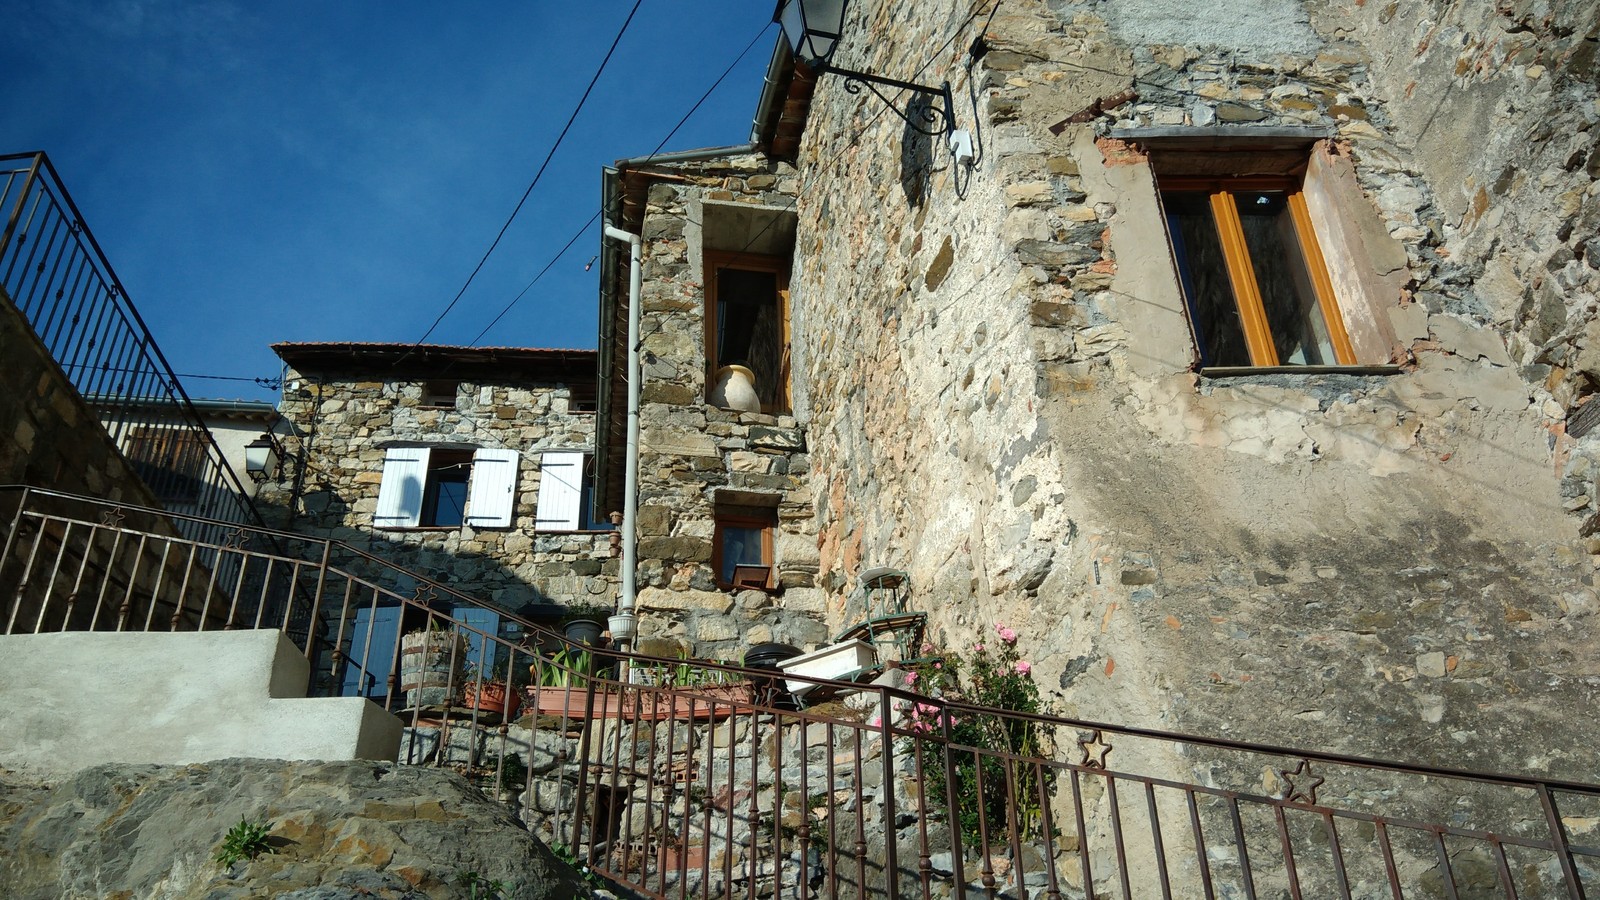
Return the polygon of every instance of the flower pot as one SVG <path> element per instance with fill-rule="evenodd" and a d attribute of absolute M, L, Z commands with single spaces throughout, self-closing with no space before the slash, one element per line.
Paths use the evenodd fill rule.
<path fill-rule="evenodd" d="M 468 645 L 464 635 L 446 631 L 424 631 L 402 635 L 399 674 L 400 688 L 405 692 L 407 707 L 444 706 L 451 700 L 453 691 L 464 682 L 462 671 L 468 651 Z"/>
<path fill-rule="evenodd" d="M 740 365 L 727 365 L 718 369 L 715 374 L 716 381 L 708 395 L 708 402 L 722 408 L 745 412 L 759 413 L 761 409 L 761 401 L 754 384 L 754 373 L 747 367 Z"/>
<path fill-rule="evenodd" d="M 504 682 L 482 682 L 474 681 L 466 684 L 464 688 L 464 705 L 469 708 L 502 715 L 508 720 L 515 717 L 521 705 L 521 697 L 516 692 L 510 691 Z"/>
<path fill-rule="evenodd" d="M 564 624 L 563 629 L 564 635 L 567 639 L 579 644 L 594 646 L 598 645 L 605 629 L 600 622 L 590 619 L 574 619 Z"/>
<path fill-rule="evenodd" d="M 809 653 L 790 658 L 778 664 L 786 674 L 834 680 L 851 679 L 877 664 L 877 654 L 872 645 L 860 640 L 850 640 L 828 646 Z M 791 694 L 799 698 L 819 685 L 811 681 L 790 678 L 786 680 L 786 686 Z"/>

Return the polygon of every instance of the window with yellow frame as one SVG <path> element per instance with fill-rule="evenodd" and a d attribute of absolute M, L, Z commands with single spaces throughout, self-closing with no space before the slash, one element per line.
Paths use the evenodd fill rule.
<path fill-rule="evenodd" d="M 1357 365 L 1297 177 L 1259 178 L 1161 178 L 1159 184 L 1170 242 L 1195 337 L 1201 368 Z"/>

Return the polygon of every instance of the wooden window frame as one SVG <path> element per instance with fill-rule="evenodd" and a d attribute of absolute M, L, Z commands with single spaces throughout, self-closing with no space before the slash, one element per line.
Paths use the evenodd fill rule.
<path fill-rule="evenodd" d="M 1252 366 L 1263 369 L 1283 365 L 1277 355 L 1233 191 L 1284 191 L 1301 254 L 1339 366 L 1354 366 L 1358 363 L 1309 213 L 1300 177 L 1268 176 L 1249 176 L 1218 178 L 1176 177 L 1164 178 L 1157 176 L 1158 198 L 1168 193 L 1207 193 Z M 1198 354 L 1199 346 L 1192 309 L 1188 312 L 1192 334 Z M 1167 221 L 1163 201 L 1162 222 Z"/>
<path fill-rule="evenodd" d="M 775 590 L 777 585 L 777 562 L 775 558 L 775 544 L 776 516 L 764 517 L 751 514 L 719 514 L 715 516 L 712 561 L 713 573 L 719 588 L 726 590 L 758 589 L 770 592 Z M 760 566 L 739 565 L 735 567 L 733 581 L 724 581 L 721 575 L 723 568 L 723 530 L 728 527 L 742 528 L 758 530 L 761 535 L 762 556 L 767 573 L 765 584 L 741 582 L 739 570 L 760 568 Z"/>
<path fill-rule="evenodd" d="M 786 414 L 792 411 L 791 374 L 791 341 L 789 307 L 789 261 L 784 257 L 761 254 L 709 250 L 704 253 L 703 267 L 705 274 L 704 343 L 706 362 L 706 390 L 708 394 L 715 381 L 715 374 L 722 365 L 717 356 L 716 318 L 718 274 L 724 269 L 774 273 L 776 282 L 776 293 L 782 346 L 778 366 L 780 384 L 776 404 L 763 404 L 762 412 L 766 414 Z"/>

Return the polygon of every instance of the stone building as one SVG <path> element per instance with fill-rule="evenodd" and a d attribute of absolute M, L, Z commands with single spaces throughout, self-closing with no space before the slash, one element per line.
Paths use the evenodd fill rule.
<path fill-rule="evenodd" d="M 280 411 L 292 432 L 284 438 L 285 464 L 276 479 L 262 486 L 257 498 L 287 530 L 333 539 L 442 582 L 494 608 L 549 622 L 574 607 L 612 608 L 618 575 L 609 522 L 591 513 L 594 380 L 594 351 L 363 343 L 281 343 L 272 346 L 287 365 Z M 493 612 L 473 612 L 480 627 L 495 627 Z"/>
<path fill-rule="evenodd" d="M 973 137 L 970 165 L 834 74 L 818 74 L 778 46 L 749 146 L 624 161 L 606 171 L 604 206 L 611 225 L 642 237 L 638 612 L 642 637 L 693 643 L 699 653 L 775 638 L 814 644 L 859 612 L 859 572 L 879 564 L 904 569 L 938 643 L 961 646 L 1003 621 L 1017 628 L 1041 684 L 1064 712 L 1090 719 L 1387 756 L 1589 777 L 1596 688 L 1596 464 L 1600 446 L 1589 401 L 1599 379 L 1600 242 L 1596 7 L 1531 0 L 1395 3 L 1234 0 L 1181 7 L 1156 0 L 1017 0 L 997 5 L 891 1 L 849 4 L 833 65 L 952 89 L 954 125 Z M 605 508 L 621 507 L 627 379 L 628 244 L 606 239 L 602 280 L 599 492 Z M 734 413 L 709 400 L 733 357 L 752 363 L 761 411 Z M 730 578 L 729 553 L 769 571 L 752 587 Z"/>

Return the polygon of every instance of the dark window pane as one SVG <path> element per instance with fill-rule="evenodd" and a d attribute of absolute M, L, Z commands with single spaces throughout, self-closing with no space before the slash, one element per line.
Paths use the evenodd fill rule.
<path fill-rule="evenodd" d="M 431 460 L 427 483 L 425 488 L 420 522 L 422 526 L 445 527 L 461 526 L 465 520 L 464 511 L 468 489 L 468 481 L 472 463 L 470 452 L 450 451 L 435 451 Z"/>
<path fill-rule="evenodd" d="M 725 583 L 732 583 L 735 566 L 742 565 L 766 565 L 769 561 L 764 558 L 763 528 L 726 525 L 721 528 L 721 580 Z"/>
<path fill-rule="evenodd" d="M 1337 360 L 1300 246 L 1293 219 L 1288 209 L 1287 194 L 1280 192 L 1233 192 L 1265 313 L 1280 365 L 1333 365 Z"/>
<path fill-rule="evenodd" d="M 778 302 L 776 273 L 723 268 L 717 271 L 716 360 L 718 366 L 737 364 L 750 368 L 754 376 L 755 388 L 764 407 L 774 406 L 781 395 L 780 384 L 782 354 L 784 349 Z"/>
<path fill-rule="evenodd" d="M 1168 227 L 1191 320 L 1195 332 L 1203 366 L 1251 366 L 1248 348 L 1228 274 L 1226 262 L 1206 193 L 1173 192 L 1162 194 L 1168 219 Z"/>

